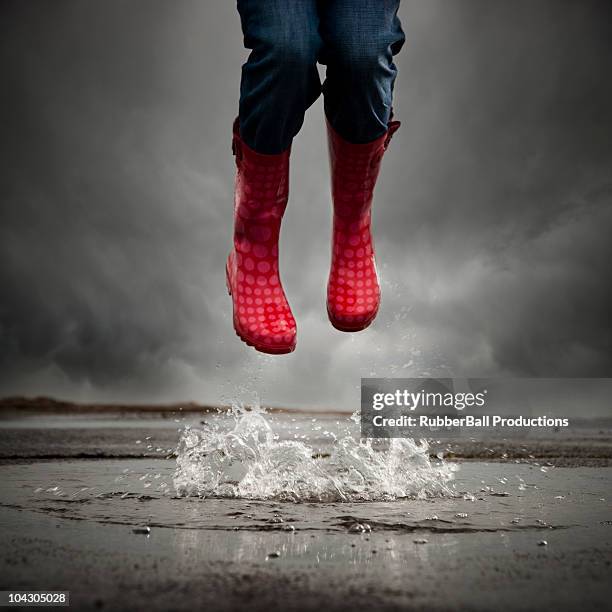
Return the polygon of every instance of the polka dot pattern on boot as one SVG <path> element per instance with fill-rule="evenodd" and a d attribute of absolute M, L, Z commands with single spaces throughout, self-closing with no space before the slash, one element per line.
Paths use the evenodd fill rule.
<path fill-rule="evenodd" d="M 278 155 L 261 155 L 249 149 L 235 133 L 234 147 L 237 152 L 237 171 L 235 198 L 235 216 L 234 247 L 228 259 L 227 269 L 228 285 L 234 304 L 234 326 L 239 336 L 258 350 L 265 352 L 281 353 L 293 350 L 296 338 L 296 324 L 282 287 L 279 275 L 278 258 L 278 242 L 282 217 L 287 203 L 288 187 L 289 152 Z"/>
<path fill-rule="evenodd" d="M 357 331 L 368 326 L 377 314 L 380 303 L 380 287 L 375 264 L 375 256 L 371 233 L 371 206 L 374 188 L 379 173 L 381 160 L 391 135 L 397 129 L 398 123 L 391 132 L 368 144 L 352 144 L 344 140 L 328 125 L 332 174 L 332 190 L 334 209 L 332 259 L 327 291 L 327 309 L 332 324 L 339 329 L 346 331 Z"/>

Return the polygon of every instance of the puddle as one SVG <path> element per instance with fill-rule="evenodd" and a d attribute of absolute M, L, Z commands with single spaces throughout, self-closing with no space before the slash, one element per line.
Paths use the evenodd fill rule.
<path fill-rule="evenodd" d="M 0 466 L 4 488 L 0 505 L 73 520 L 134 526 L 150 526 L 153 532 L 160 528 L 302 533 L 334 532 L 366 536 L 370 533 L 425 534 L 448 533 L 537 532 L 542 539 L 548 531 L 573 527 L 603 526 L 610 521 L 610 504 L 605 497 L 612 488 L 612 469 L 558 468 L 543 473 L 536 467 L 522 465 L 472 463 L 462 466 L 453 484 L 452 496 L 391 501 L 302 503 L 262 500 L 178 497 L 171 486 L 175 465 L 172 460 L 83 460 Z"/>

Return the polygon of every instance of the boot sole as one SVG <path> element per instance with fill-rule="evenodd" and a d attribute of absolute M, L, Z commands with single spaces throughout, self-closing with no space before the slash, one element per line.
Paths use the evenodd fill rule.
<path fill-rule="evenodd" d="M 331 313 L 328 307 L 327 311 L 329 320 L 332 326 L 339 331 L 344 332 L 357 332 L 362 331 L 369 327 L 376 317 L 378 311 L 368 320 L 354 325 L 350 325 L 343 323 L 339 322 Z"/>
<path fill-rule="evenodd" d="M 267 347 L 260 345 L 256 345 L 242 333 L 236 319 L 234 305 L 233 307 L 233 325 L 235 332 L 239 339 L 249 346 L 262 353 L 275 355 L 282 354 L 287 354 L 293 352 L 296 346 L 295 342 L 291 345 L 275 347 Z M 228 295 L 232 295 L 231 285 L 228 265 L 229 261 L 226 264 L 226 284 Z"/>

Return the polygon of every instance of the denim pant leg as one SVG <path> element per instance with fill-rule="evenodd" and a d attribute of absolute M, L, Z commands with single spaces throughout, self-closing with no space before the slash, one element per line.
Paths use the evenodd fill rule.
<path fill-rule="evenodd" d="M 393 59 L 403 45 L 405 38 L 397 13 L 401 0 L 329 0 L 320 4 L 320 34 L 323 40 L 321 63 L 327 64 L 326 79 L 323 85 L 326 115 L 333 128 L 345 139 L 353 143 L 367 143 L 381 136 L 386 131 L 391 112 L 393 88 L 397 72 Z"/>
<path fill-rule="evenodd" d="M 277 154 L 286 150 L 302 125 L 305 112 L 321 93 L 321 85 L 316 65 L 321 46 L 317 0 L 238 0 L 238 10 L 240 14 L 245 47 L 251 50 L 248 60 L 243 66 L 240 92 L 239 115 L 241 136 L 247 145 L 259 153 Z"/>

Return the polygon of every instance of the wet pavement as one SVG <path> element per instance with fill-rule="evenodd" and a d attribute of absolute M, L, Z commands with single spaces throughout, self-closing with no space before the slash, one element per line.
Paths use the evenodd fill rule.
<path fill-rule="evenodd" d="M 292 503 L 269 500 L 178 497 L 172 482 L 176 466 L 166 426 L 113 423 L 97 441 L 100 458 L 79 458 L 79 431 L 94 433 L 100 428 L 92 421 L 88 427 L 74 427 L 66 420 L 62 427 L 0 428 L 3 448 L 7 448 L 5 434 L 12 434 L 13 458 L 0 465 L 0 588 L 69 589 L 74 609 L 109 610 L 265 609 L 334 610 L 357 608 L 439 610 L 538 610 L 609 609 L 612 595 L 612 515 L 611 511 L 612 467 L 554 467 L 541 461 L 490 463 L 475 461 L 460 463 L 450 493 L 441 497 L 369 502 Z M 153 457 L 112 457 L 113 449 L 130 444 L 158 454 Z M 32 446 L 31 430 L 40 431 L 41 460 L 22 451 Z M 54 450 L 45 454 L 45 432 L 62 432 L 67 443 L 62 447 L 59 435 L 47 437 Z M 62 458 L 50 459 L 58 451 Z"/>

